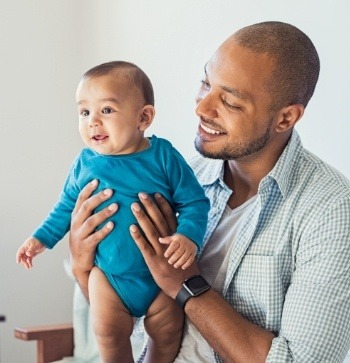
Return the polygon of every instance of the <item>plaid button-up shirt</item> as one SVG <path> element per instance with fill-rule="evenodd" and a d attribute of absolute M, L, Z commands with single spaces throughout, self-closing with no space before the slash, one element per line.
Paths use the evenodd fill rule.
<path fill-rule="evenodd" d="M 334 169 L 303 148 L 298 133 L 294 130 L 290 141 L 272 171 L 260 182 L 257 199 L 238 238 L 234 241 L 222 294 L 229 303 L 247 319 L 276 334 L 267 359 L 268 363 L 295 362 L 324 362 L 331 363 L 342 362 L 350 345 L 350 182 Z M 223 182 L 223 162 L 197 157 L 192 162 L 192 167 L 211 202 L 211 207 L 205 239 L 207 242 L 216 227 L 232 192 Z M 216 354 L 216 362 L 222 361 Z"/>
<path fill-rule="evenodd" d="M 260 182 L 257 199 L 237 239 L 234 241 L 222 294 L 229 303 L 246 318 L 265 329 L 274 332 L 276 336 L 267 358 L 267 363 L 301 362 L 305 363 L 320 362 L 335 363 L 343 361 L 350 345 L 350 182 L 337 171 L 303 148 L 298 133 L 294 130 L 289 142 L 272 171 Z M 199 156 L 190 161 L 192 167 L 211 202 L 211 206 L 205 238 L 205 244 L 217 226 L 232 191 L 223 182 L 224 161 L 207 159 Z M 222 362 L 219 356 L 213 353 L 213 361 Z"/>

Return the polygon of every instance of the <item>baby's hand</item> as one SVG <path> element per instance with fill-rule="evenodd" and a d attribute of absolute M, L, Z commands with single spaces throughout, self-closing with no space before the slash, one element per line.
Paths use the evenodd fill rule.
<path fill-rule="evenodd" d="M 164 244 L 168 244 L 169 246 L 163 255 L 167 258 L 169 258 L 168 262 L 176 268 L 180 268 L 185 269 L 187 268 L 194 262 L 197 251 L 197 245 L 186 237 L 180 234 L 173 234 L 175 235 L 165 237 L 163 238 L 159 238 L 159 241 Z"/>
<path fill-rule="evenodd" d="M 42 243 L 35 238 L 33 237 L 29 237 L 18 250 L 16 254 L 16 262 L 24 265 L 26 269 L 29 269 L 33 267 L 33 263 L 32 262 L 34 257 L 39 254 L 43 252 L 46 248 Z"/>

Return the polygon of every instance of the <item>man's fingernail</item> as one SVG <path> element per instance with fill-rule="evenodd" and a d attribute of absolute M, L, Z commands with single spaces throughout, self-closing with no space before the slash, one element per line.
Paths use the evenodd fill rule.
<path fill-rule="evenodd" d="M 118 204 L 114 203 L 110 205 L 109 204 L 108 209 L 111 211 L 115 211 L 117 209 L 117 205 Z"/>
<path fill-rule="evenodd" d="M 158 193 L 155 193 L 154 195 L 156 199 L 160 199 L 161 197 L 162 196 Z"/>
<path fill-rule="evenodd" d="M 98 182 L 97 181 L 96 179 L 95 179 L 91 181 L 91 185 L 94 186 L 96 186 Z"/>
<path fill-rule="evenodd" d="M 137 227 L 135 225 L 131 225 L 130 227 L 130 231 L 134 233 L 137 231 Z"/>
<path fill-rule="evenodd" d="M 148 197 L 146 193 L 141 192 L 140 194 L 139 192 L 139 197 L 142 199 L 147 199 L 147 197 Z"/>
<path fill-rule="evenodd" d="M 139 212 L 141 209 L 138 203 L 133 203 L 132 205 L 132 209 L 137 212 Z"/>
<path fill-rule="evenodd" d="M 110 189 L 105 189 L 104 191 L 103 189 L 103 194 L 106 196 L 111 196 L 112 194 L 112 190 Z"/>
<path fill-rule="evenodd" d="M 109 221 L 106 225 L 106 227 L 108 230 L 112 230 L 114 226 L 113 222 Z"/>

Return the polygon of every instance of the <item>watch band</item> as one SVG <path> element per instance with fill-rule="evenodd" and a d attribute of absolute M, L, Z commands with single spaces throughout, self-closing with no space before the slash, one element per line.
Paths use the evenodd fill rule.
<path fill-rule="evenodd" d="M 186 303 L 189 298 L 193 296 L 183 285 L 176 297 L 175 300 L 181 309 L 184 309 Z"/>
<path fill-rule="evenodd" d="M 189 298 L 198 296 L 211 288 L 210 284 L 200 275 L 195 275 L 185 280 L 182 287 L 178 293 L 175 299 L 175 300 L 182 310 L 183 308 L 184 310 L 185 305 Z"/>

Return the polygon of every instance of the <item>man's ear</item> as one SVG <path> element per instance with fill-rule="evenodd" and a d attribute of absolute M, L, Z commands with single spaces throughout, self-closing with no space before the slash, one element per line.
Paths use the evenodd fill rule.
<path fill-rule="evenodd" d="M 146 130 L 151 124 L 154 118 L 155 114 L 155 108 L 151 105 L 145 105 L 142 109 L 140 115 L 139 130 L 142 131 Z"/>
<path fill-rule="evenodd" d="M 283 132 L 293 128 L 303 115 L 304 111 L 304 106 L 300 104 L 295 104 L 282 108 L 279 114 L 278 121 L 276 125 L 276 132 Z"/>

